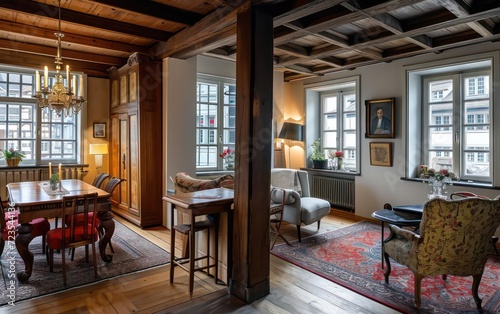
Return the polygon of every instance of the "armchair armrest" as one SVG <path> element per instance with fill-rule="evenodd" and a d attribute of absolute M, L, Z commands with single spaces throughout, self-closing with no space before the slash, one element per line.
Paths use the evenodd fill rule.
<path fill-rule="evenodd" d="M 300 195 L 295 191 L 290 189 L 274 188 L 271 192 L 271 201 L 275 203 L 281 204 L 282 202 L 286 205 L 293 204 L 298 200 L 300 200 Z M 282 194 L 284 193 L 285 195 Z"/>
<path fill-rule="evenodd" d="M 421 238 L 420 237 L 420 235 L 410 230 L 399 227 L 395 225 L 390 224 L 389 227 L 394 234 L 397 235 L 398 235 L 410 241 L 413 241 L 415 237 Z"/>

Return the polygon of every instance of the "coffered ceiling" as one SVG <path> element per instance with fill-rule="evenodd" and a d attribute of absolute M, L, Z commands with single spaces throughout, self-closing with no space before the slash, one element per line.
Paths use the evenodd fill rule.
<path fill-rule="evenodd" d="M 423 54 L 434 53 L 482 42 L 494 42 L 500 38 L 500 2 L 496 0 L 327 0 L 252 0 L 253 5 L 264 7 L 274 18 L 274 70 L 283 71 L 286 81 L 302 79 Z M 250 2 L 242 0 L 61 0 L 62 51 L 63 60 L 75 70 L 84 72 L 91 76 L 107 77 L 106 70 L 113 66 L 119 67 L 125 64 L 130 53 L 140 52 L 156 58 L 172 57 L 184 59 L 201 54 L 232 60 L 236 60 L 236 30 L 237 12 Z M 0 0 L 0 63 L 37 68 L 52 63 L 56 52 L 56 39 L 54 35 L 58 27 L 58 0 Z"/>

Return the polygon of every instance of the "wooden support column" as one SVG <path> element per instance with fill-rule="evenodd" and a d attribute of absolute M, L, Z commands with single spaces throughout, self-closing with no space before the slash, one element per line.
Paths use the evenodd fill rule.
<path fill-rule="evenodd" d="M 235 184 L 235 202 L 233 232 L 233 265 L 230 292 L 246 302 L 250 303 L 270 293 L 269 220 L 270 177 L 272 146 L 273 70 L 273 18 L 256 7 L 252 7 L 249 0 L 248 5 L 238 14 L 237 21 L 236 118 L 236 163 Z"/>

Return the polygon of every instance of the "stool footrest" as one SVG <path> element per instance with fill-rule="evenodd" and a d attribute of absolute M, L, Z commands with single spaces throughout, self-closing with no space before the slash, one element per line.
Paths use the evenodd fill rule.
<path fill-rule="evenodd" d="M 206 221 L 201 221 L 195 222 L 195 232 L 198 231 L 204 230 L 209 228 L 212 226 L 212 222 L 208 221 L 210 220 L 204 220 Z M 191 225 L 189 224 L 181 224 L 179 225 L 174 225 L 173 228 L 177 231 L 184 234 L 188 234 L 191 230 Z"/>

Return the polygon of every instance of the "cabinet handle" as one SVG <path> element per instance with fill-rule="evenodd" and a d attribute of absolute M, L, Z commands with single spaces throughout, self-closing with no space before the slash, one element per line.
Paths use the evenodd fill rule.
<path fill-rule="evenodd" d="M 122 157 L 123 169 L 126 169 L 126 156 L 124 153 Z"/>

